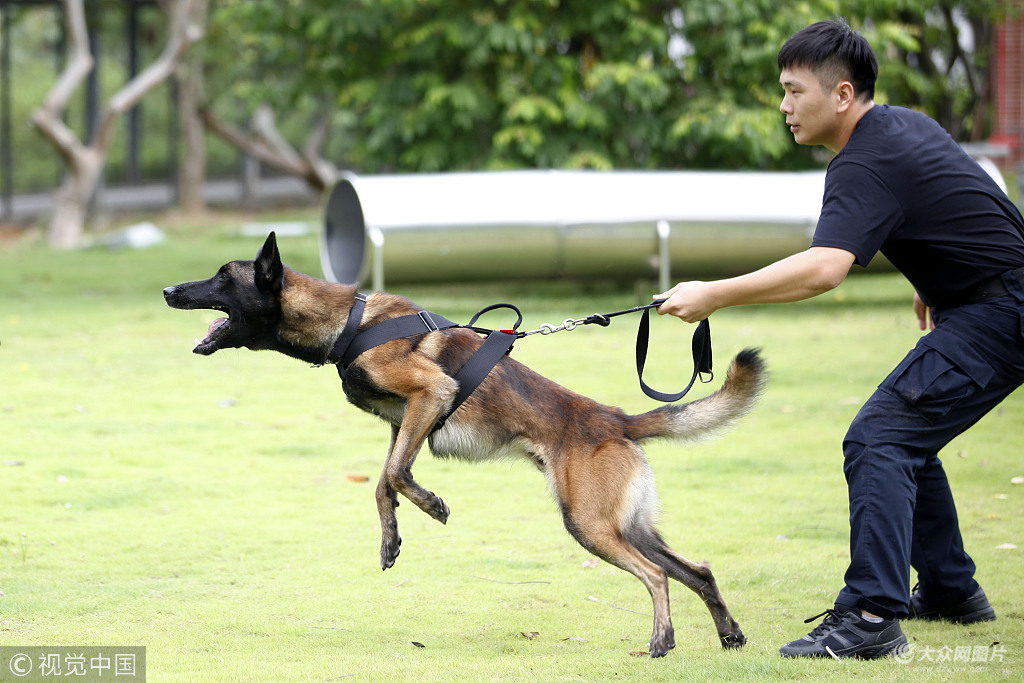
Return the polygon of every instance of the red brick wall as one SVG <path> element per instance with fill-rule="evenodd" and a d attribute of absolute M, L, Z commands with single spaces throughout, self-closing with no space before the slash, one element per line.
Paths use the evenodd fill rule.
<path fill-rule="evenodd" d="M 996 122 L 995 131 L 989 142 L 1004 144 L 1010 147 L 1011 152 L 1010 156 L 999 160 L 1000 165 L 1014 167 L 1024 162 L 1024 19 L 1015 19 L 998 28 L 996 32 L 996 67 L 995 90 Z"/>

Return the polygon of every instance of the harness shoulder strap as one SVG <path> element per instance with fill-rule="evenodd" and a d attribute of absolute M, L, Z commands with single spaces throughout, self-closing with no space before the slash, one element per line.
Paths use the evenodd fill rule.
<path fill-rule="evenodd" d="M 418 313 L 385 320 L 356 334 L 340 358 L 340 363 L 344 366 L 348 365 L 364 352 L 390 341 L 458 326 L 457 324 L 443 317 L 428 311 L 422 311 Z"/>
<path fill-rule="evenodd" d="M 476 389 L 483 381 L 501 358 L 509 352 L 516 338 L 515 334 L 496 330 L 489 333 L 483 343 L 460 370 L 455 374 L 454 379 L 459 383 L 459 390 L 451 406 L 435 425 L 434 430 L 441 429 L 447 420 Z"/>

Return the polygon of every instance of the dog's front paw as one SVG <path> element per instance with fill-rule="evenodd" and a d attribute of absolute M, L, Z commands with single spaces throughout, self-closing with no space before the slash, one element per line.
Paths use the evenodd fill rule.
<path fill-rule="evenodd" d="M 396 531 L 393 536 L 384 538 L 382 542 L 380 553 L 380 562 L 382 570 L 386 570 L 394 566 L 396 560 L 400 553 L 400 548 L 402 541 L 401 537 Z"/>
<path fill-rule="evenodd" d="M 432 504 L 427 508 L 425 510 L 430 516 L 445 525 L 450 515 L 450 510 L 446 503 L 439 497 L 432 493 L 433 499 Z"/>

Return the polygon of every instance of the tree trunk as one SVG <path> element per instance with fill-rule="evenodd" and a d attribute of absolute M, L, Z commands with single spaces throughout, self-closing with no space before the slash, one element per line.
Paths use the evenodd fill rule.
<path fill-rule="evenodd" d="M 85 145 L 61 118 L 61 114 L 94 65 L 88 41 L 83 0 L 65 0 L 69 45 L 68 64 L 40 107 L 33 115 L 33 123 L 52 143 L 64 159 L 68 168 L 68 177 L 55 194 L 55 211 L 50 224 L 49 243 L 56 248 L 72 248 L 80 242 L 85 226 L 88 206 L 106 160 L 116 122 L 146 94 L 170 76 L 190 45 L 202 37 L 202 27 L 195 24 L 190 15 L 197 0 L 176 0 L 171 6 L 173 10 L 168 41 L 162 54 L 147 68 L 132 79 L 111 97 L 100 120 L 95 138 L 90 145 Z"/>
<path fill-rule="evenodd" d="M 48 233 L 48 244 L 55 249 L 66 250 L 76 248 L 80 243 L 85 227 L 85 218 L 87 214 L 87 207 L 91 193 L 83 190 L 78 178 L 73 175 L 68 175 L 60 186 L 54 193 L 54 212 L 50 221 Z"/>
<path fill-rule="evenodd" d="M 195 79 L 196 70 L 187 69 L 188 76 L 179 79 L 178 84 L 179 99 L 178 104 L 181 139 L 178 176 L 178 199 L 181 211 L 189 215 L 201 214 L 206 208 L 204 188 L 206 176 L 207 154 L 204 125 L 198 114 L 198 106 L 200 99 L 199 90 L 200 86 Z"/>
<path fill-rule="evenodd" d="M 207 152 L 204 124 L 199 112 L 199 107 L 204 98 L 204 86 L 202 61 L 193 50 L 179 66 L 175 74 L 179 96 L 178 107 L 181 137 L 181 147 L 178 168 L 178 198 L 180 209 L 187 215 L 202 214 L 206 209 L 204 187 L 206 178 Z M 208 10 L 208 0 L 197 0 L 193 15 L 195 22 L 206 25 Z"/>
<path fill-rule="evenodd" d="M 76 159 L 75 169 L 67 174 L 61 185 L 54 193 L 54 212 L 51 218 L 47 241 L 51 247 L 57 249 L 72 249 L 79 245 L 84 232 L 89 205 L 100 177 L 105 158 L 92 150 L 83 150 Z"/>

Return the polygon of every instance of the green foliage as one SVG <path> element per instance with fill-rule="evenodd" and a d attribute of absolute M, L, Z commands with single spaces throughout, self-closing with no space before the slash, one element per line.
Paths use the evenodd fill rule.
<path fill-rule="evenodd" d="M 796 146 L 782 122 L 775 55 L 789 34 L 814 21 L 842 14 L 874 44 L 882 64 L 877 101 L 913 106 L 937 118 L 958 139 L 984 139 L 989 129 L 988 82 L 994 24 L 1020 7 L 1000 0 L 850 0 L 803 0 L 786 4 L 771 0 L 708 0 L 667 3 L 660 0 L 503 0 L 484 4 L 467 0 L 219 0 L 213 4 L 205 43 L 207 96 L 218 115 L 243 127 L 259 102 L 273 103 L 282 134 L 298 146 L 304 142 L 314 116 L 333 109 L 332 132 L 323 156 L 361 173 L 522 168 L 740 168 L 785 169 L 821 165 L 815 150 Z M 56 153 L 32 128 L 28 119 L 54 82 L 61 66 L 59 13 L 46 4 L 3 8 L 13 19 L 12 41 L 14 182 L 17 190 L 52 188 L 64 170 Z M 165 85 L 140 105 L 141 175 L 146 179 L 163 176 L 176 155 L 172 93 Z M 89 21 L 99 37 L 101 92 L 106 99 L 128 78 L 122 5 L 90 5 Z M 164 15 L 152 5 L 140 12 L 143 67 L 162 49 Z M 107 183 L 126 179 L 126 121 L 121 124 L 107 167 Z M 237 152 L 212 139 L 210 161 L 212 174 L 235 172 Z M 72 104 L 65 120 L 84 137 L 84 94 Z"/>
<path fill-rule="evenodd" d="M 790 4 L 764 0 L 735 3 L 728 0 L 713 0 L 709 2 L 689 3 L 682 9 L 681 32 L 692 48 L 683 66 L 689 95 L 672 127 L 672 143 L 685 151 L 679 160 L 680 164 L 716 168 L 805 165 L 810 158 L 810 150 L 797 148 L 782 122 L 778 108 L 781 98 L 777 78 L 776 56 L 779 48 L 794 31 L 833 12 L 828 2 Z"/>
<path fill-rule="evenodd" d="M 919 109 L 934 117 L 958 140 L 984 139 L 990 129 L 990 121 L 979 117 L 992 114 L 991 104 L 983 107 L 983 99 L 991 96 L 989 78 L 995 45 L 994 25 L 1000 18 L 1009 16 L 1015 11 L 1013 4 L 991 0 L 965 0 L 955 3 L 924 0 L 860 0 L 843 4 L 843 11 L 850 13 L 875 47 L 881 63 L 880 100 Z"/>
<path fill-rule="evenodd" d="M 210 68 L 223 71 L 224 93 L 245 112 L 257 101 L 272 101 L 281 110 L 327 101 L 348 113 L 333 159 L 362 173 L 534 167 L 615 168 L 794 168 L 816 163 L 813 150 L 795 146 L 779 115 L 776 52 L 789 35 L 813 21 L 843 14 L 874 43 L 882 64 L 881 100 L 916 107 L 936 117 L 958 138 L 984 136 L 986 123 L 975 118 L 984 89 L 992 22 L 1008 5 L 990 0 L 968 0 L 952 6 L 932 0 L 805 0 L 798 2 L 710 0 L 673 5 L 654 0 L 509 0 L 482 5 L 470 0 L 312 0 L 282 3 L 272 0 L 227 0 L 215 12 L 210 35 L 225 46 Z M 974 33 L 973 50 L 965 33 Z"/>
<path fill-rule="evenodd" d="M 1024 487 L 1009 483 L 1022 473 L 1024 395 L 1014 395 L 942 453 L 958 504 L 963 535 L 1000 620 L 968 627 L 937 623 L 905 623 L 904 630 L 917 648 L 1004 647 L 1000 661 L 832 662 L 783 660 L 776 648 L 808 632 L 803 620 L 832 604 L 847 560 L 847 499 L 839 444 L 858 405 L 919 336 L 906 282 L 892 274 L 855 276 L 834 292 L 800 304 L 723 310 L 713 317 L 717 369 L 742 346 L 762 346 L 772 374 L 766 395 L 754 412 L 720 439 L 688 448 L 661 442 L 647 448 L 663 504 L 661 532 L 687 558 L 710 561 L 726 600 L 752 642 L 739 653 L 718 648 L 708 612 L 694 594 L 673 583 L 672 604 L 678 647 L 661 661 L 629 654 L 645 650 L 651 627 L 649 594 L 635 578 L 592 559 L 565 531 L 541 475 L 524 463 L 465 464 L 420 455 L 414 475 L 451 505 L 452 517 L 443 527 L 407 503 L 398 509 L 404 544 L 397 565 L 384 573 L 377 566 L 379 530 L 372 489 L 389 442 L 383 423 L 348 406 L 332 368 L 312 369 L 278 354 L 226 350 L 208 358 L 191 355 L 191 342 L 217 314 L 171 310 L 162 303 L 163 286 L 211 275 L 224 260 L 253 257 L 262 240 L 236 237 L 232 220 L 172 229 L 168 242 L 145 251 L 52 252 L 40 246 L 0 252 L 0 378 L 0 435 L 0 645 L 146 645 L 149 681 L 605 681 L 951 681 L 1019 680 L 1024 644 L 1020 550 L 996 548 L 1007 543 L 1023 547 Z M 636 413 L 656 406 L 637 389 L 631 358 L 636 319 L 620 318 L 607 328 L 592 327 L 518 342 L 514 357 L 573 389 Z M 399 292 L 457 321 L 487 304 L 507 300 L 522 307 L 526 326 L 635 305 L 638 295 L 604 284 L 516 282 L 405 288 Z M 689 327 L 674 319 L 653 319 L 648 382 L 668 387 L 687 374 Z M 316 237 L 281 239 L 285 262 L 316 274 Z"/>

